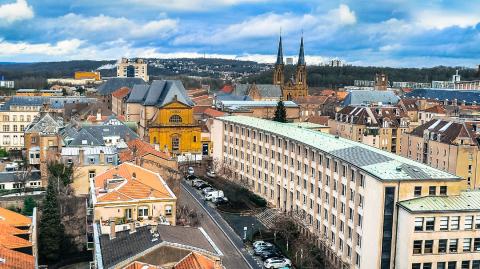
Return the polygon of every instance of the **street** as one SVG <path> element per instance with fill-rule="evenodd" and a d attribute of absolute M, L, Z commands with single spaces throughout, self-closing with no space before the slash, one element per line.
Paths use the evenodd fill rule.
<path fill-rule="evenodd" d="M 215 209 L 203 203 L 203 199 L 189 184 L 182 180 L 179 200 L 179 206 L 186 205 L 196 211 L 200 217 L 200 224 L 220 249 L 224 256 L 222 257 L 223 265 L 228 269 L 258 269 L 263 267 L 246 251 L 242 240 L 233 230 Z"/>

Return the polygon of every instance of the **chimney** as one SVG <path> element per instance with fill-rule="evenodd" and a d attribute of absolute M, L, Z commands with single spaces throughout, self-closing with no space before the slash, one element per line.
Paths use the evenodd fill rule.
<path fill-rule="evenodd" d="M 214 265 L 214 269 L 221 269 L 223 268 L 222 263 L 220 258 L 215 258 Z"/>
<path fill-rule="evenodd" d="M 133 233 L 137 232 L 136 231 L 136 225 L 134 224 L 136 224 L 133 220 L 130 224 L 130 234 Z"/>
<path fill-rule="evenodd" d="M 101 121 L 102 117 L 101 116 L 101 111 L 100 107 L 97 111 L 96 117 L 96 121 Z"/>
<path fill-rule="evenodd" d="M 80 165 L 84 165 L 85 164 L 84 155 L 84 150 L 83 148 L 79 148 L 79 163 Z"/>
<path fill-rule="evenodd" d="M 110 221 L 110 232 L 109 237 L 110 235 L 110 240 L 114 239 L 116 238 L 115 223 L 115 222 L 112 218 Z"/>

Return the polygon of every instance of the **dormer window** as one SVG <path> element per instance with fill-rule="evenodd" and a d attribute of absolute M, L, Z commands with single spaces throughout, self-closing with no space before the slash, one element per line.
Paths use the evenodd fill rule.
<path fill-rule="evenodd" d="M 169 122 L 172 123 L 180 123 L 182 122 L 182 118 L 178 115 L 173 115 L 169 118 Z"/>

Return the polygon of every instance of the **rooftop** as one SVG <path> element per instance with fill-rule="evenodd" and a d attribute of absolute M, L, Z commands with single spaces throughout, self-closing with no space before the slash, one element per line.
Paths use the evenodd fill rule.
<path fill-rule="evenodd" d="M 149 154 L 165 159 L 170 159 L 171 156 L 167 153 L 156 150 L 152 145 L 142 140 L 137 138 L 138 139 L 134 139 L 127 142 L 128 148 L 125 150 L 119 153 L 120 161 L 122 162 L 131 161 L 136 157 L 142 157 L 148 154 Z M 133 151 L 134 153 L 135 151 L 135 157 L 134 155 Z"/>
<path fill-rule="evenodd" d="M 236 107 L 276 107 L 278 103 L 278 101 L 220 101 L 219 103 L 225 107 L 231 107 L 229 108 Z M 295 102 L 291 101 L 283 101 L 285 107 L 298 107 L 298 106 Z"/>
<path fill-rule="evenodd" d="M 94 182 L 95 185 L 96 199 L 98 203 L 107 202 L 105 203 L 115 202 L 136 201 L 140 199 L 176 199 L 176 197 L 159 174 L 153 172 L 131 163 L 125 162 L 118 166 L 110 169 L 95 177 Z"/>
<path fill-rule="evenodd" d="M 461 180 L 456 176 L 414 161 L 361 143 L 338 137 L 328 134 L 303 128 L 299 128 L 289 124 L 283 124 L 278 122 L 256 118 L 243 116 L 227 116 L 219 118 L 221 120 L 243 125 L 249 127 L 257 128 L 300 143 L 313 148 L 318 149 L 335 157 L 350 163 L 360 168 L 380 180 L 388 181 L 405 180 Z"/>
<path fill-rule="evenodd" d="M 139 78 L 128 77 L 124 78 L 116 77 L 115 77 L 108 79 L 108 80 L 98 87 L 98 93 L 102 95 L 108 95 L 121 88 L 125 87 L 129 88 L 133 88 L 134 85 L 139 84 L 145 84 L 145 82 L 143 79 Z"/>
<path fill-rule="evenodd" d="M 35 261 L 33 256 L 29 255 L 19 252 L 0 246 L 0 259 L 1 259 L 5 260 L 3 264 L 0 263 L 0 268 L 16 269 L 35 268 Z"/>
<path fill-rule="evenodd" d="M 393 91 L 386 91 L 364 90 L 351 90 L 343 102 L 343 106 L 352 105 L 358 105 L 376 103 L 390 104 L 394 104 L 394 105 L 398 103 L 400 99 Z"/>
<path fill-rule="evenodd" d="M 11 225 L 15 227 L 22 227 L 29 226 L 32 224 L 32 220 L 30 218 L 23 215 L 4 208 L 0 207 L 0 223 L 5 223 Z"/>
<path fill-rule="evenodd" d="M 429 196 L 416 198 L 409 200 L 399 202 L 399 205 L 405 209 L 411 212 L 419 213 L 424 212 L 424 213 L 431 212 L 448 212 L 471 211 L 480 211 L 480 190 L 475 190 L 473 191 L 462 191 L 459 195 L 451 196 Z"/>
<path fill-rule="evenodd" d="M 194 106 L 193 102 L 188 96 L 186 91 L 181 81 L 177 80 L 155 80 L 149 85 L 135 85 L 132 90 L 127 100 L 127 103 L 140 103 L 146 106 L 153 106 L 162 107 L 176 100 L 179 102 L 189 106 Z"/>

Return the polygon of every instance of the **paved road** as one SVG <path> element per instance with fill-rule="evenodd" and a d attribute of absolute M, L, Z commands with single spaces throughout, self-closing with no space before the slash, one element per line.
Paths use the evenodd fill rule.
<path fill-rule="evenodd" d="M 203 218 L 200 219 L 201 225 L 222 252 L 224 256 L 222 257 L 223 265 L 228 269 L 258 269 L 263 267 L 245 250 L 243 242 L 240 238 L 220 215 L 215 209 L 207 205 L 204 205 L 201 195 L 194 190 L 189 184 L 182 180 L 182 187 L 180 192 L 180 196 L 178 200 L 180 206 L 187 205 L 188 207 L 197 211 L 200 216 L 203 212 Z"/>

